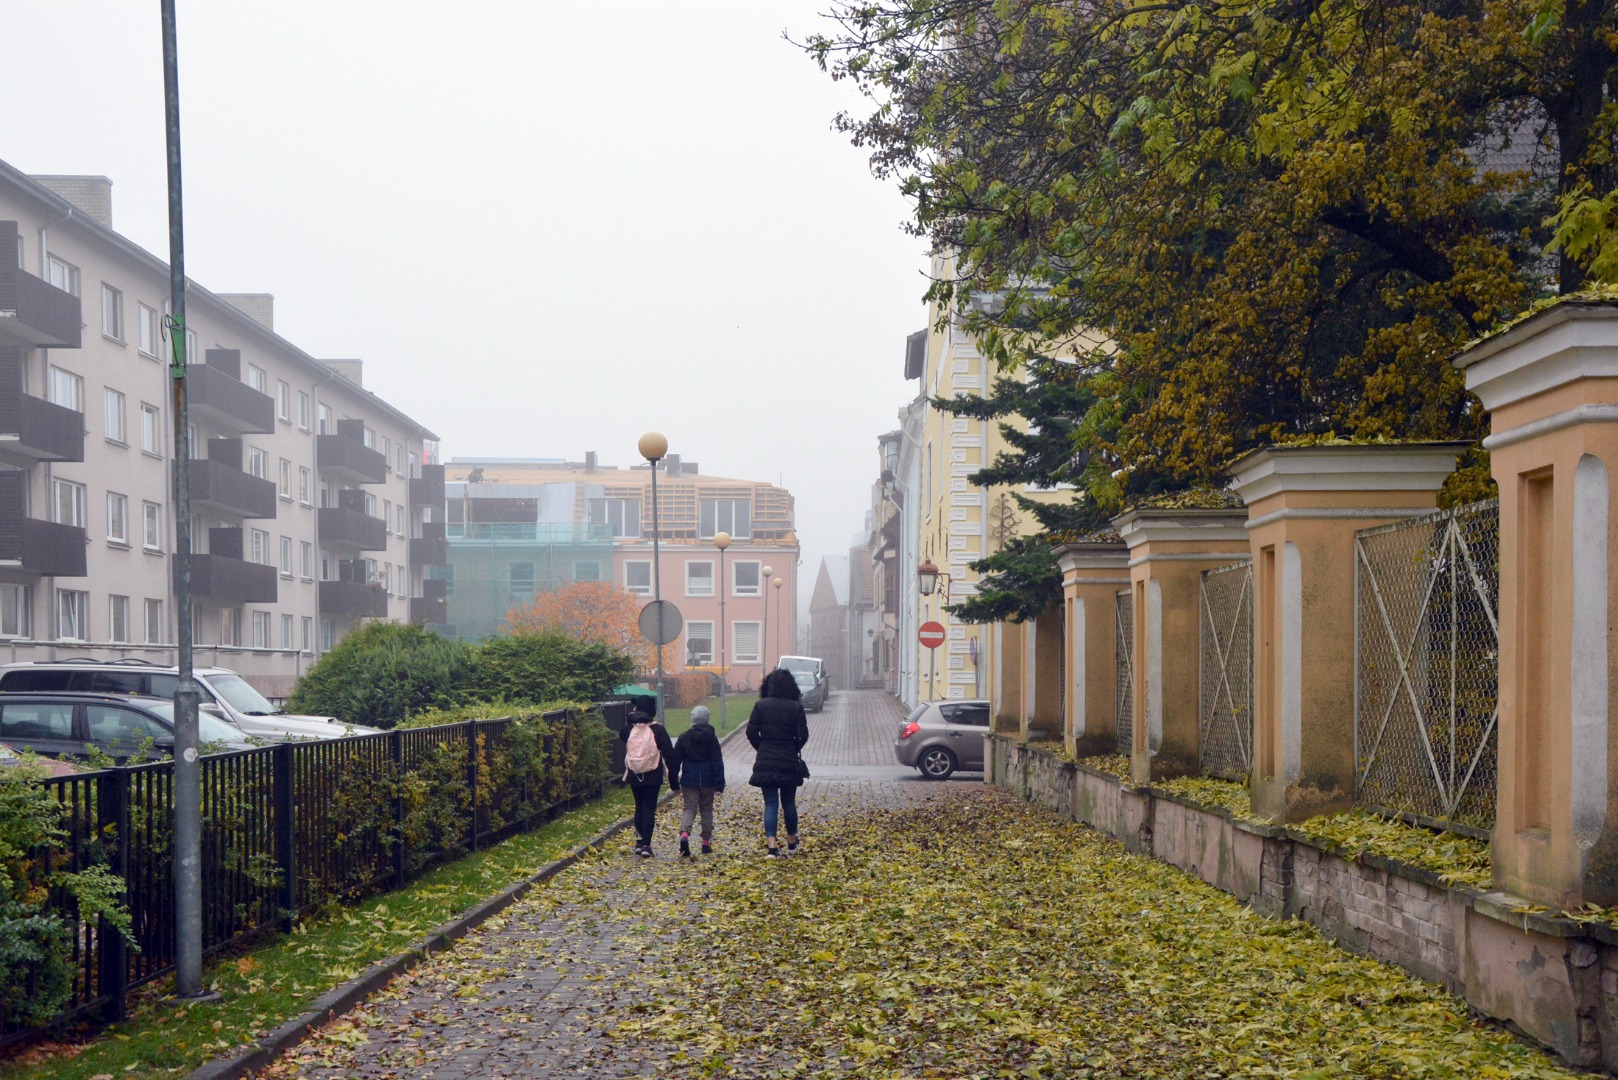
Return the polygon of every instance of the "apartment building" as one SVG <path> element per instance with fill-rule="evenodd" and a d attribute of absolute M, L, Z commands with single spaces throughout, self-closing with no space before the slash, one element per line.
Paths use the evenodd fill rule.
<path fill-rule="evenodd" d="M 173 414 L 168 327 L 169 270 L 166 263 L 113 230 L 111 181 L 104 177 L 24 175 L 0 162 L 0 660 L 129 656 L 173 664 L 177 634 Z M 442 473 L 433 432 L 365 390 L 360 360 L 318 360 L 275 333 L 272 295 L 215 293 L 189 282 L 186 337 L 193 631 L 198 663 L 235 667 L 272 696 L 283 695 L 312 660 L 366 618 L 442 623 L 442 584 L 429 580 L 428 569 L 445 563 Z"/>
<path fill-rule="evenodd" d="M 659 465 L 657 484 L 660 557 L 654 572 L 651 469 L 645 464 L 624 468 L 601 465 L 592 451 L 580 462 L 552 459 L 454 458 L 447 463 L 448 615 L 457 636 L 474 640 L 499 631 L 510 608 L 531 600 L 536 592 L 573 580 L 610 580 L 635 596 L 650 600 L 659 580 L 663 599 L 675 602 L 685 620 L 682 639 L 665 649 L 665 667 L 716 666 L 723 648 L 732 686 L 757 687 L 767 662 L 798 651 L 796 619 L 799 551 L 790 492 L 766 483 L 703 475 L 697 465 L 670 454 Z M 719 531 L 733 538 L 723 557 L 712 541 Z"/>

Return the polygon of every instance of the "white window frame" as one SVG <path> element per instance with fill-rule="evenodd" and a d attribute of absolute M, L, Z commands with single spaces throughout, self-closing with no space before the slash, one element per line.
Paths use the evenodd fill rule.
<path fill-rule="evenodd" d="M 161 504 L 149 501 L 143 501 L 143 550 L 156 553 L 163 551 L 163 514 Z"/>
<path fill-rule="evenodd" d="M 714 562 L 710 560 L 688 560 L 685 565 L 685 596 L 690 597 L 712 597 L 716 595 L 714 585 Z M 694 575 L 692 571 L 702 568 L 706 571 L 704 585 L 702 580 L 704 575 Z"/>
<path fill-rule="evenodd" d="M 250 562 L 261 565 L 270 565 L 270 548 L 269 541 L 270 535 L 266 530 L 250 529 Z"/>
<path fill-rule="evenodd" d="M 141 449 L 143 453 L 155 456 L 162 456 L 164 443 L 162 435 L 163 430 L 161 410 L 156 406 L 143 402 L 140 406 L 141 412 Z"/>
<path fill-rule="evenodd" d="M 762 664 L 762 651 L 763 647 L 762 630 L 763 624 L 761 620 L 738 620 L 732 622 L 729 642 L 732 654 L 730 661 L 735 664 Z M 743 651 L 744 640 L 743 627 L 750 628 L 754 635 L 753 652 L 747 653 Z"/>
<path fill-rule="evenodd" d="M 126 495 L 110 491 L 106 494 L 107 542 L 123 546 L 128 546 L 128 500 Z"/>
<path fill-rule="evenodd" d="M 301 430 L 306 432 L 310 430 L 312 406 L 310 396 L 307 392 L 299 390 L 298 397 L 297 427 Z"/>
<path fill-rule="evenodd" d="M 307 654 L 312 653 L 314 644 L 314 620 L 312 616 L 302 616 L 300 623 L 300 651 Z"/>
<path fill-rule="evenodd" d="M 277 418 L 282 422 L 291 423 L 291 387 L 289 383 L 283 380 L 278 380 L 277 387 Z"/>
<path fill-rule="evenodd" d="M 266 649 L 270 648 L 272 626 L 271 619 L 272 612 L 265 610 L 256 610 L 251 613 L 252 639 L 252 647 L 258 649 Z"/>
<path fill-rule="evenodd" d="M 109 594 L 108 601 L 108 631 L 107 640 L 111 642 L 126 643 L 130 641 L 129 631 L 130 599 L 127 595 Z"/>
<path fill-rule="evenodd" d="M 137 304 L 138 330 L 138 350 L 142 355 L 155 359 L 160 358 L 161 328 L 160 317 L 156 310 L 144 304 Z"/>
<path fill-rule="evenodd" d="M 102 320 L 101 331 L 104 337 L 124 344 L 123 304 L 123 293 L 103 281 L 101 297 L 101 316 Z"/>
<path fill-rule="evenodd" d="M 531 561 L 519 561 L 507 563 L 506 578 L 510 595 L 514 598 L 531 599 L 537 593 L 538 583 L 537 564 Z M 521 580 L 518 571 L 522 568 L 526 568 L 526 579 Z"/>
<path fill-rule="evenodd" d="M 641 498 L 619 497 L 601 497 L 587 499 L 587 522 L 593 525 L 607 525 L 613 538 L 638 538 L 644 535 L 642 516 L 643 506 Z M 629 530 L 626 524 L 627 511 L 632 505 L 635 510 L 635 526 L 633 531 Z"/>
<path fill-rule="evenodd" d="M 309 541 L 300 541 L 300 577 L 307 582 L 313 580 L 314 544 Z"/>
<path fill-rule="evenodd" d="M 143 619 L 146 642 L 152 644 L 162 644 L 166 635 L 166 628 L 163 615 L 163 600 L 156 598 L 145 598 L 143 606 Z"/>
<path fill-rule="evenodd" d="M 269 456 L 265 450 L 259 447 L 249 446 L 247 457 L 247 473 L 260 479 L 267 479 L 267 468 Z"/>
<path fill-rule="evenodd" d="M 83 377 L 67 369 L 51 364 L 49 371 L 49 400 L 53 403 L 83 413 L 85 402 L 84 381 Z"/>
<path fill-rule="evenodd" d="M 30 632 L 31 593 L 29 585 L 14 583 L 0 583 L 0 637 L 11 638 L 27 638 Z"/>
<path fill-rule="evenodd" d="M 256 365 L 249 363 L 247 367 L 247 376 L 245 381 L 251 389 L 268 396 L 268 374 L 266 370 Z"/>
<path fill-rule="evenodd" d="M 624 588 L 633 595 L 652 596 L 653 588 L 652 560 L 627 560 L 624 564 Z M 631 582 L 631 569 L 645 568 L 646 578 L 644 586 L 638 586 Z"/>
<path fill-rule="evenodd" d="M 280 576 L 289 579 L 293 577 L 293 542 L 291 536 L 281 535 L 279 541 Z"/>
<path fill-rule="evenodd" d="M 715 629 L 715 623 L 711 620 L 692 620 L 686 624 L 685 638 L 686 642 L 686 664 L 711 665 L 716 663 L 718 638 Z M 705 654 L 693 654 L 690 650 L 691 643 L 704 637 L 707 639 L 709 647 Z M 706 628 L 706 634 L 698 633 L 702 628 Z"/>
<path fill-rule="evenodd" d="M 309 467 L 299 466 L 299 485 L 298 502 L 306 507 L 312 505 L 313 489 L 313 472 Z"/>
<path fill-rule="evenodd" d="M 55 287 L 76 297 L 80 295 L 79 269 L 54 254 L 48 254 L 46 260 L 46 280 Z"/>
<path fill-rule="evenodd" d="M 292 464 L 290 460 L 285 458 L 279 458 L 277 489 L 279 497 L 284 500 L 291 501 L 292 497 L 291 484 L 291 472 Z"/>
<path fill-rule="evenodd" d="M 56 589 L 57 638 L 61 640 L 86 641 L 90 640 L 88 592 L 79 590 Z"/>
<path fill-rule="evenodd" d="M 294 635 L 293 631 L 294 623 L 294 615 L 287 613 L 282 613 L 280 618 L 281 628 L 281 643 L 280 648 L 285 651 L 291 651 L 293 647 Z"/>
<path fill-rule="evenodd" d="M 736 560 L 731 563 L 732 570 L 731 575 L 732 597 L 756 597 L 762 595 L 763 583 L 762 560 Z M 758 584 L 751 589 L 743 587 L 739 581 L 739 570 L 745 566 L 752 567 Z"/>
<path fill-rule="evenodd" d="M 52 496 L 52 520 L 57 523 L 83 528 L 87 528 L 87 485 L 60 478 L 54 478 Z"/>
<path fill-rule="evenodd" d="M 735 540 L 747 540 L 751 538 L 751 516 L 753 499 L 745 498 L 699 498 L 699 524 L 698 535 L 700 539 L 711 539 L 720 531 L 726 532 Z M 739 505 L 746 505 L 746 520 L 739 526 L 736 521 L 736 510 Z M 711 521 L 708 511 L 711 507 L 713 512 Z M 726 512 L 721 512 L 722 506 Z"/>
<path fill-rule="evenodd" d="M 127 445 L 127 432 L 125 408 L 126 400 L 123 393 L 107 386 L 104 390 L 104 415 L 105 437 L 108 441 L 121 445 Z"/>

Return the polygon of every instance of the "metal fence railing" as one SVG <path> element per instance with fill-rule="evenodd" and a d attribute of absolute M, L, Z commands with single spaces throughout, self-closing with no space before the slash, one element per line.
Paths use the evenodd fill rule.
<path fill-rule="evenodd" d="M 1133 669 L 1134 613 L 1131 593 L 1126 589 L 1115 594 L 1116 658 L 1115 724 L 1118 752 L 1125 756 L 1131 755 L 1133 742 Z"/>
<path fill-rule="evenodd" d="M 1356 801 L 1365 807 L 1456 828 L 1488 830 L 1495 820 L 1497 776 L 1499 504 L 1488 501 L 1360 532 L 1356 539 L 1356 641 L 1357 673 L 1355 707 Z"/>
<path fill-rule="evenodd" d="M 203 948 L 210 953 L 273 926 L 283 927 L 334 899 L 351 900 L 403 886 L 429 867 L 538 824 L 557 807 L 600 789 L 607 777 L 609 744 L 586 754 L 576 713 L 560 711 L 543 714 L 542 734 L 527 726 L 519 734 L 512 719 L 483 720 L 314 742 L 287 743 L 201 758 Z M 71 994 L 59 1021 L 97 1013 L 110 1020 L 122 1018 L 127 992 L 175 970 L 172 826 L 172 763 L 164 761 L 41 780 L 61 806 L 66 842 L 41 853 L 49 869 L 76 870 L 102 864 L 123 881 L 137 951 L 100 919 L 82 921 L 70 895 L 52 896 L 48 910 L 68 926 L 74 970 Z M 589 714 L 621 727 L 624 704 L 614 701 Z M 29 1033 L 0 1025 L 0 1046 Z"/>
<path fill-rule="evenodd" d="M 1205 774 L 1244 781 L 1251 771 L 1253 740 L 1253 590 L 1251 561 L 1245 560 L 1202 573 L 1200 592 L 1200 655 L 1199 737 L 1201 769 Z"/>

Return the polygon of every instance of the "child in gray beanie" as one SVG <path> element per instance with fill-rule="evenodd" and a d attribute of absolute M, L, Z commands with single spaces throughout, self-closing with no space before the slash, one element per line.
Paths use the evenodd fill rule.
<path fill-rule="evenodd" d="M 680 854 L 687 857 L 691 855 L 689 840 L 692 827 L 700 811 L 701 825 L 700 837 L 702 854 L 711 854 L 714 823 L 714 796 L 725 789 L 725 774 L 722 748 L 710 721 L 711 717 L 708 707 L 699 705 L 692 709 L 690 729 L 680 735 L 675 745 L 675 760 L 680 762 L 679 784 L 684 796 L 680 837 Z"/>

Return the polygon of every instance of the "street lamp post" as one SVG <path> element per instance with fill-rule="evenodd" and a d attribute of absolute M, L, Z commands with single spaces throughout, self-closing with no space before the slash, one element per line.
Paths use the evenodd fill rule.
<path fill-rule="evenodd" d="M 641 436 L 638 442 L 638 451 L 651 465 L 652 509 L 652 533 L 654 552 L 654 600 L 658 605 L 657 678 L 656 685 L 657 717 L 661 723 L 664 712 L 664 669 L 662 621 L 663 617 L 660 588 L 660 535 L 656 477 L 658 462 L 667 454 L 668 444 L 666 437 L 656 432 L 647 432 Z"/>
<path fill-rule="evenodd" d="M 776 618 L 777 647 L 778 651 L 785 646 L 780 640 L 782 636 L 780 630 L 779 623 L 781 616 L 780 590 L 783 584 L 783 579 L 778 576 L 773 579 L 771 583 L 776 592 L 777 607 Z"/>
<path fill-rule="evenodd" d="M 767 663 L 768 651 L 769 617 L 769 584 L 772 567 L 768 565 L 763 565 L 760 586 L 764 599 L 764 613 L 761 630 L 763 641 L 763 646 L 761 654 L 761 667 L 766 675 L 771 670 Z"/>
<path fill-rule="evenodd" d="M 948 605 L 948 591 L 949 575 L 942 572 L 928 557 L 917 567 L 918 591 L 924 597 L 931 597 L 942 581 L 943 590 L 940 596 L 940 604 Z M 928 695 L 929 699 L 936 699 L 936 649 L 929 649 Z"/>
<path fill-rule="evenodd" d="M 719 664 L 721 683 L 721 707 L 720 730 L 727 730 L 727 692 L 728 678 L 726 640 L 725 601 L 728 585 L 725 573 L 725 552 L 731 542 L 731 537 L 727 532 L 717 531 L 712 541 L 719 552 L 720 640 Z"/>

